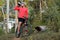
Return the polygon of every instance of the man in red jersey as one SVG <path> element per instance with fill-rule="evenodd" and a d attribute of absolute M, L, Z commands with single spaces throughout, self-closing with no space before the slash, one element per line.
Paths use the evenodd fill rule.
<path fill-rule="evenodd" d="M 20 27 L 23 26 L 21 25 L 25 23 L 28 18 L 28 9 L 25 5 L 25 3 L 21 3 L 20 7 L 18 4 L 18 6 L 14 6 L 16 7 L 13 9 L 18 11 L 18 24 L 17 33 L 16 37 L 17 35 L 17 38 L 19 38 L 20 32 Z"/>

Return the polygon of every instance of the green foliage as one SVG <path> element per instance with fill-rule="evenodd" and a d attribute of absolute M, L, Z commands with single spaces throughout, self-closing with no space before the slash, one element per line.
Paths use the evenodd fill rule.
<path fill-rule="evenodd" d="M 4 34 L 3 30 L 0 26 L 0 36 Z"/>
<path fill-rule="evenodd" d="M 1 10 L 0 13 L 0 22 L 3 21 L 3 16 Z"/>
<path fill-rule="evenodd" d="M 60 4 L 57 0 L 47 0 L 47 3 L 48 9 L 44 8 L 45 11 L 42 15 L 42 19 L 43 19 L 41 23 L 40 19 L 39 10 L 37 13 L 35 10 L 33 16 L 34 14 L 34 20 L 33 18 L 32 23 L 33 27 L 35 27 L 39 25 L 39 26 L 42 25 L 47 25 L 49 29 L 55 31 L 59 31 L 60 26 L 59 28 L 60 22 L 60 16 L 59 9 L 60 9 L 58 4 L 57 6 L 57 3 Z M 33 2 L 36 4 L 38 2 Z M 32 5 L 34 5 L 33 3 Z M 36 10 L 37 10 L 37 9 L 36 8 Z M 36 14 L 35 15 L 35 13 L 36 13 Z"/>
<path fill-rule="evenodd" d="M 0 0 L 0 5 L 1 7 L 4 3 L 4 0 Z"/>
<path fill-rule="evenodd" d="M 31 22 L 34 18 L 34 11 L 32 7 L 27 8 L 29 9 L 29 21 Z"/>
<path fill-rule="evenodd" d="M 55 1 L 52 1 L 53 3 L 50 3 L 51 5 L 49 6 L 49 4 L 48 4 L 48 9 L 45 9 L 46 10 L 43 15 L 43 23 L 46 23 L 46 25 L 50 26 L 51 29 L 50 30 L 53 30 L 53 31 L 58 32 L 59 31 L 59 25 L 60 24 L 59 21 L 60 21 L 60 18 L 59 18 L 60 16 L 59 16 L 60 14 L 58 10 L 58 5 L 56 5 Z M 59 23 L 59 24 L 58 23 Z"/>
<path fill-rule="evenodd" d="M 14 27 L 12 28 L 10 33 L 15 33 L 15 28 Z"/>

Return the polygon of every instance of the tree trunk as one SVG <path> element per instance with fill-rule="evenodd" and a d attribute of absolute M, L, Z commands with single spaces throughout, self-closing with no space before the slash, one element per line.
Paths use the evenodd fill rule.
<path fill-rule="evenodd" d="M 9 24 L 8 26 L 9 16 L 9 0 L 6 0 L 7 4 L 7 27 L 6 28 L 8 34 L 9 32 L 9 28 L 8 30 Z"/>
<path fill-rule="evenodd" d="M 42 21 L 42 11 L 41 13 L 42 9 L 42 0 L 40 0 L 40 21 Z"/>
<path fill-rule="evenodd" d="M 15 33 L 16 31 L 16 30 L 18 22 L 17 15 L 17 11 L 15 11 Z M 17 0 L 15 0 L 15 7 L 17 4 Z"/>

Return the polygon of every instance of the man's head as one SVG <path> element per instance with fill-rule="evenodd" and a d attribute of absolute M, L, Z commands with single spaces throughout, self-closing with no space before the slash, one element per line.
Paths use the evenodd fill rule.
<path fill-rule="evenodd" d="M 18 6 L 22 6 L 22 7 L 26 6 L 26 3 L 24 2 L 19 1 L 18 4 Z"/>
<path fill-rule="evenodd" d="M 23 2 L 22 1 L 21 6 L 26 6 L 26 4 L 27 3 Z"/>

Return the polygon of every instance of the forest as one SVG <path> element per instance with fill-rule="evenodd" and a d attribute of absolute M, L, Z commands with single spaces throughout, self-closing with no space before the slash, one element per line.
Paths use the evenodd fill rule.
<path fill-rule="evenodd" d="M 7 13 L 7 0 L 0 0 L 0 40 L 20 40 L 21 39 L 22 40 L 60 40 L 60 0 L 13 0 L 9 0 L 9 14 L 8 14 Z M 9 16 L 9 21 L 10 20 L 15 20 L 17 15 L 16 14 L 16 13 L 13 9 L 16 4 L 16 1 L 19 2 L 17 1 L 21 1 L 26 2 L 26 6 L 28 7 L 29 13 L 28 26 L 28 30 L 29 30 L 28 34 L 30 35 L 27 36 L 23 36 L 22 38 L 22 35 L 20 39 L 19 39 L 15 39 L 15 34 L 14 36 L 15 32 L 13 31 L 15 31 L 15 27 L 12 27 L 9 33 L 8 32 L 7 33 L 8 29 L 6 25 L 6 23 L 7 23 L 5 19 L 7 19 L 8 17 L 7 15 L 10 15 Z M 36 26 L 46 26 L 46 30 L 44 31 L 37 32 L 35 29 Z M 5 31 L 4 28 L 4 27 L 6 27 Z M 16 25 L 15 24 L 15 26 L 16 26 Z"/>

